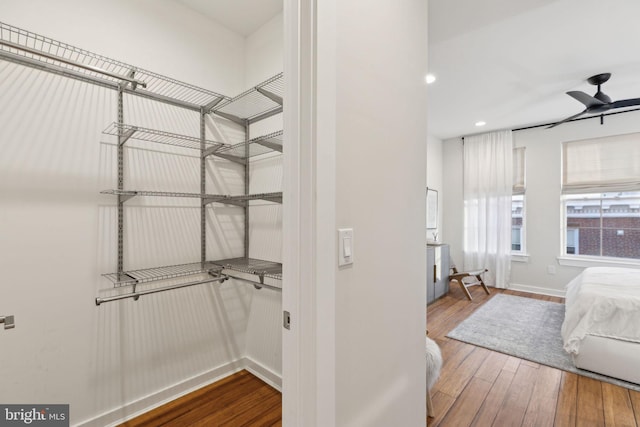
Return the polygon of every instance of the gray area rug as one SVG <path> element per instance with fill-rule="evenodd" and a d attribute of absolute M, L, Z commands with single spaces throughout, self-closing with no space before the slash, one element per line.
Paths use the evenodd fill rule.
<path fill-rule="evenodd" d="M 564 351 L 560 332 L 564 317 L 564 304 L 508 295 L 498 294 L 493 297 L 450 332 L 447 337 L 559 369 L 640 391 L 640 385 L 631 383 L 577 368 L 574 365 L 570 355 Z"/>

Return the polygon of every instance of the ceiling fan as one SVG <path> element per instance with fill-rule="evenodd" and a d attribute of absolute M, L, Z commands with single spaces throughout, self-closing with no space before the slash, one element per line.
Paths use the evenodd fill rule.
<path fill-rule="evenodd" d="M 609 110 L 626 107 L 636 106 L 640 105 L 640 98 L 629 99 L 612 102 L 611 98 L 601 91 L 601 85 L 609 80 L 611 73 L 601 73 L 593 76 L 587 79 L 587 83 L 597 86 L 597 91 L 595 95 L 591 96 L 581 91 L 571 91 L 566 93 L 586 106 L 585 110 L 579 113 L 569 117 L 548 127 L 552 128 L 566 122 L 574 119 L 584 114 L 601 114 Z"/>

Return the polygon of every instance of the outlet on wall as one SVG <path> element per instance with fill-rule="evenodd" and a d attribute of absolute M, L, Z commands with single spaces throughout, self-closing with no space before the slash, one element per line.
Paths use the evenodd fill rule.
<path fill-rule="evenodd" d="M 547 269 L 548 274 L 556 274 L 556 266 L 554 265 L 549 265 L 548 264 Z"/>

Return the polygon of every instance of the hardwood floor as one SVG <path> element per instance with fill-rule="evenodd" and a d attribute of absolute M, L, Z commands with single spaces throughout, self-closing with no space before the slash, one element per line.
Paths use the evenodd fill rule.
<path fill-rule="evenodd" d="M 243 370 L 220 381 L 198 390 L 122 424 L 123 427 L 152 427 L 163 426 L 170 427 L 213 426 L 281 426 L 281 393 L 248 372 Z"/>
<path fill-rule="evenodd" d="M 640 426 L 640 393 L 620 387 L 485 349 L 447 338 L 446 334 L 476 309 L 494 295 L 501 292 L 507 294 L 558 302 L 564 302 L 562 298 L 491 289 L 493 295 L 487 296 L 480 287 L 472 287 L 473 302 L 468 301 L 457 284 L 453 283 L 449 294 L 427 307 L 427 313 L 429 336 L 440 345 L 444 360 L 441 376 L 431 391 L 434 409 L 434 418 L 427 418 L 427 426 L 580 426 Z"/>
<path fill-rule="evenodd" d="M 427 419 L 427 426 L 563 426 L 640 426 L 640 393 L 489 350 L 446 338 L 447 333 L 496 293 L 502 293 L 558 302 L 563 302 L 560 298 L 491 289 L 493 295 L 487 296 L 478 286 L 470 289 L 474 300 L 468 302 L 458 285 L 452 284 L 450 293 L 429 306 L 427 311 L 429 336 L 439 344 L 443 353 L 444 363 L 440 378 L 431 391 L 435 417 Z M 191 426 L 281 426 L 281 394 L 245 370 L 212 384 L 125 423 L 124 427 Z"/>

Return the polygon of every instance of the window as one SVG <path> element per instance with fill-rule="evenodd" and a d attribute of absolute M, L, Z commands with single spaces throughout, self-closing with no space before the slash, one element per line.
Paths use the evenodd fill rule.
<path fill-rule="evenodd" d="M 640 260 L 640 133 L 635 133 L 563 143 L 562 200 L 563 224 L 563 255 Z"/>
<path fill-rule="evenodd" d="M 579 228 L 567 228 L 566 233 L 566 254 L 576 255 L 580 253 L 579 250 Z"/>
<path fill-rule="evenodd" d="M 525 195 L 525 147 L 518 147 L 513 150 L 513 164 L 512 217 L 511 249 L 514 254 L 525 254 L 525 211 L 524 207 Z"/>
<path fill-rule="evenodd" d="M 511 248 L 513 252 L 523 252 L 523 228 L 524 224 L 523 220 L 524 206 L 524 195 L 514 195 L 512 198 L 512 228 L 511 239 L 512 243 Z"/>
<path fill-rule="evenodd" d="M 565 255 L 575 255 L 633 259 L 640 259 L 640 192 L 620 192 L 618 193 L 604 193 L 586 194 L 566 196 L 563 200 L 565 217 Z"/>

